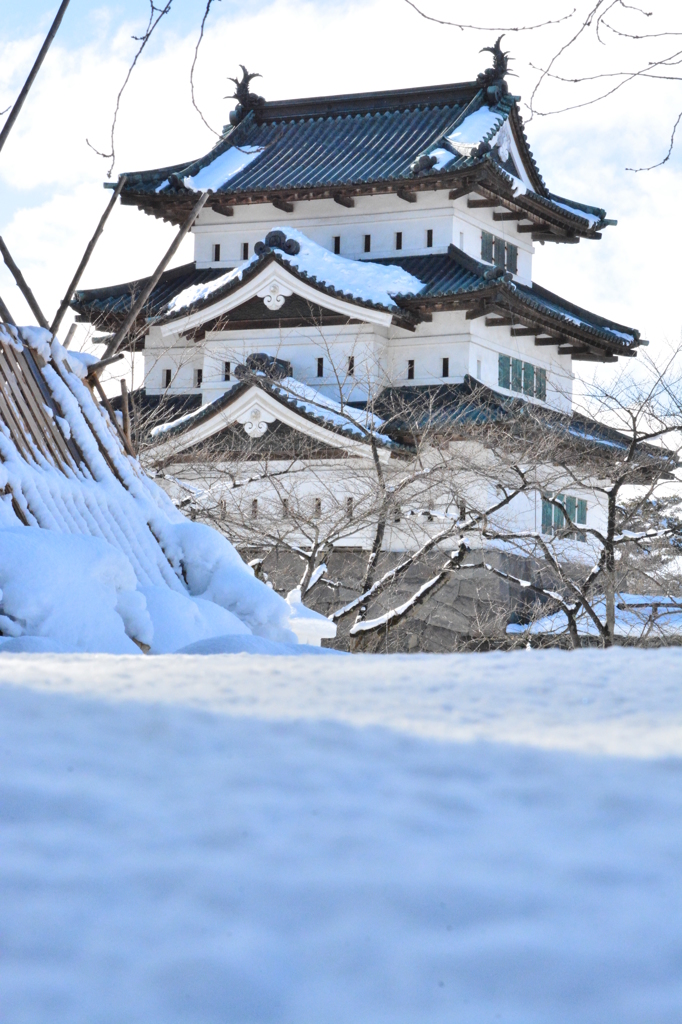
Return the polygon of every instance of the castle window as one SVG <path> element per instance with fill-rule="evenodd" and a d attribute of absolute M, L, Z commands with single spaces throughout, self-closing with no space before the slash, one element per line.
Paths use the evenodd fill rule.
<path fill-rule="evenodd" d="M 258 515 L 258 499 L 253 499 L 251 502 L 251 518 L 256 519 Z"/>
<path fill-rule="evenodd" d="M 171 386 L 172 378 L 172 369 L 163 369 L 163 387 L 167 389 Z"/>
<path fill-rule="evenodd" d="M 429 248 L 433 247 L 433 229 L 427 229 L 426 236 L 426 247 Z"/>
<path fill-rule="evenodd" d="M 352 354 L 348 359 L 348 376 L 354 376 L 355 362 L 354 356 Z"/>
<path fill-rule="evenodd" d="M 396 232 L 395 239 L 395 246 L 396 250 L 402 250 L 403 240 L 403 236 L 402 232 Z"/>
<path fill-rule="evenodd" d="M 231 381 L 231 364 L 229 361 L 225 361 L 224 364 L 224 378 L 223 376 L 224 381 Z"/>
<path fill-rule="evenodd" d="M 407 378 L 410 380 L 414 380 L 414 359 L 408 360 Z"/>
<path fill-rule="evenodd" d="M 486 231 L 481 232 L 481 260 L 502 267 L 515 274 L 518 272 L 518 247 L 499 238 Z M 460 233 L 460 248 L 463 248 L 462 233 Z"/>
<path fill-rule="evenodd" d="M 313 514 L 315 518 L 319 517 L 322 512 L 322 501 L 319 497 L 314 499 L 314 509 Z"/>
<path fill-rule="evenodd" d="M 353 519 L 353 497 L 351 496 L 346 498 L 346 514 L 348 519 Z"/>
<path fill-rule="evenodd" d="M 282 498 L 282 517 L 285 519 L 289 518 L 289 498 Z"/>
<path fill-rule="evenodd" d="M 341 240 L 340 236 L 333 236 L 333 250 L 334 254 L 340 254 L 340 250 Z"/>
<path fill-rule="evenodd" d="M 368 254 L 371 250 L 371 235 L 367 233 L 364 237 L 364 251 Z"/>
<path fill-rule="evenodd" d="M 249 242 L 242 242 L 242 259 L 245 260 L 249 259 Z"/>
<path fill-rule="evenodd" d="M 514 359 L 504 355 L 498 355 L 498 385 L 502 388 L 519 392 L 546 402 L 546 369 L 518 359 Z M 480 360 L 478 364 L 478 375 L 480 379 Z"/>
<path fill-rule="evenodd" d="M 199 388 L 202 386 L 203 378 L 203 368 L 194 368 L 194 387 Z"/>
<path fill-rule="evenodd" d="M 554 500 L 564 506 L 563 509 L 554 504 L 550 499 L 544 496 L 542 498 L 542 533 L 550 535 L 565 530 L 570 522 L 579 525 L 586 525 L 587 507 L 587 501 L 570 495 L 557 494 Z M 583 530 L 571 531 L 569 536 L 581 542 L 586 542 L 586 534 Z"/>
<path fill-rule="evenodd" d="M 321 379 L 324 375 L 324 361 L 323 357 L 317 357 L 317 377 Z"/>
<path fill-rule="evenodd" d="M 220 262 L 221 245 L 217 243 L 213 245 L 213 262 Z"/>
<path fill-rule="evenodd" d="M 480 359 L 478 359 L 477 362 L 477 369 L 476 373 L 478 381 L 479 380 L 481 380 L 482 374 L 482 364 Z"/>
<path fill-rule="evenodd" d="M 445 356 L 442 360 L 442 377 L 445 378 L 449 377 L 449 358 Z"/>

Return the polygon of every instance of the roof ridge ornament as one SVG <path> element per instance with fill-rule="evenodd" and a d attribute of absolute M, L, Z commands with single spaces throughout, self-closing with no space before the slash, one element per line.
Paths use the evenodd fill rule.
<path fill-rule="evenodd" d="M 491 52 L 493 56 L 493 66 L 478 74 L 476 82 L 481 87 L 486 89 L 486 96 L 488 103 L 492 106 L 496 105 L 509 91 L 505 76 L 514 74 L 508 70 L 509 57 L 509 51 L 502 51 L 500 43 L 505 34 L 501 34 L 492 47 L 483 47 L 480 52 Z"/>
<path fill-rule="evenodd" d="M 229 115 L 230 124 L 236 127 L 252 110 L 258 116 L 266 102 L 263 97 L 251 92 L 249 88 L 250 82 L 256 77 L 263 77 L 258 73 L 249 73 L 244 65 L 240 64 L 243 74 L 241 80 L 228 76 L 228 80 L 232 81 L 235 85 L 235 91 L 230 98 L 236 98 L 238 102 L 236 107 Z"/>
<path fill-rule="evenodd" d="M 277 230 L 271 230 L 266 236 L 264 242 L 258 241 L 253 250 L 258 257 L 266 254 L 275 248 L 283 251 L 289 255 L 297 255 L 300 251 L 300 244 L 296 239 L 288 238 L 283 231 Z"/>

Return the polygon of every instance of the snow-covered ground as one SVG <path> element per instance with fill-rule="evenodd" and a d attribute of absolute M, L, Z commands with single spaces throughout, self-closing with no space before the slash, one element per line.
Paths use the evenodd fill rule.
<path fill-rule="evenodd" d="M 1 1020 L 9 1024 L 395 1024 L 438 1022 L 473 1024 L 677 1024 L 682 1018 L 682 650 L 617 650 L 440 656 L 318 658 L 62 655 L 0 657 Z"/>

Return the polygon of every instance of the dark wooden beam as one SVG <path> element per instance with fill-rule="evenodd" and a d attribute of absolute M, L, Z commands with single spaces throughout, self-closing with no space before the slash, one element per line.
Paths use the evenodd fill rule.
<path fill-rule="evenodd" d="M 479 200 L 473 200 L 469 199 L 466 206 L 473 209 L 484 208 L 493 208 L 504 205 L 496 200 L 481 199 Z"/>
<path fill-rule="evenodd" d="M 514 337 L 527 337 L 534 336 L 542 332 L 541 330 L 536 328 L 517 327 L 511 329 L 511 335 Z"/>
<path fill-rule="evenodd" d="M 22 273 L 14 261 L 2 237 L 0 237 L 0 250 L 4 259 L 5 263 L 12 274 L 26 301 L 41 327 L 49 330 L 49 323 L 42 312 L 32 291 L 24 278 Z"/>
<path fill-rule="evenodd" d="M 417 196 L 416 192 L 410 191 L 403 189 L 398 189 L 395 194 L 401 199 L 409 203 L 417 203 Z"/>
<path fill-rule="evenodd" d="M 62 0 L 61 4 L 31 70 L 19 95 L 14 103 L 0 135 L 0 149 L 1 151 L 9 134 L 21 110 L 27 96 L 61 23 L 70 0 Z"/>
<path fill-rule="evenodd" d="M 518 233 L 547 232 L 551 233 L 550 225 L 544 224 L 534 224 L 524 225 L 518 224 L 517 229 Z"/>
<path fill-rule="evenodd" d="M 454 200 L 461 198 L 467 195 L 471 192 L 471 187 L 465 186 L 459 189 L 449 190 L 449 200 L 453 201 Z"/>
<path fill-rule="evenodd" d="M 578 236 L 563 236 L 550 233 L 534 232 L 531 237 L 533 241 L 548 242 L 568 244 L 575 244 L 579 243 L 580 239 Z M 592 237 L 601 237 L 600 235 L 598 236 L 589 236 Z"/>
<path fill-rule="evenodd" d="M 465 315 L 465 320 L 473 320 L 479 318 L 483 316 L 490 312 L 489 307 L 476 307 L 476 308 L 468 310 Z"/>
<path fill-rule="evenodd" d="M 355 202 L 354 198 L 340 194 L 335 194 L 333 197 L 334 202 L 346 208 L 352 208 L 355 206 Z"/>
<path fill-rule="evenodd" d="M 490 327 L 507 326 L 511 326 L 515 321 L 510 317 L 499 317 L 495 318 L 491 317 L 486 317 L 485 326 Z"/>
<path fill-rule="evenodd" d="M 218 202 L 214 202 L 210 204 L 210 208 L 221 215 L 228 217 L 234 216 L 234 206 L 226 204 L 221 204 Z"/>
<path fill-rule="evenodd" d="M 529 219 L 526 214 L 522 213 L 508 212 L 503 213 L 493 212 L 493 221 L 514 221 L 526 219 Z"/>
<path fill-rule="evenodd" d="M 275 208 L 283 212 L 288 213 L 294 213 L 294 206 L 292 203 L 279 199 L 273 199 L 272 204 Z"/>
<path fill-rule="evenodd" d="M 563 337 L 557 336 L 555 337 L 549 337 L 535 338 L 535 345 L 539 347 L 554 346 L 566 343 L 567 339 Z"/>

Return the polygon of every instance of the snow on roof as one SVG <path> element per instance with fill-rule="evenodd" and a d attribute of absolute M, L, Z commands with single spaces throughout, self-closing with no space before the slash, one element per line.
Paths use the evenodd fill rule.
<path fill-rule="evenodd" d="M 333 254 L 298 230 L 287 226 L 276 226 L 270 230 L 282 231 L 286 237 L 298 241 L 300 248 L 299 254 L 292 255 L 278 249 L 277 256 L 301 273 L 323 285 L 358 300 L 389 308 L 395 308 L 394 296 L 419 293 L 426 286 L 423 282 L 400 267 L 355 260 Z M 260 259 L 254 255 L 239 267 L 231 270 L 209 282 L 188 287 L 173 298 L 167 308 L 167 313 L 176 313 L 209 296 L 234 280 L 241 279 L 245 270 Z"/>
<path fill-rule="evenodd" d="M 463 120 L 456 128 L 445 137 L 447 142 L 451 144 L 460 153 L 467 154 L 474 147 L 480 144 L 490 134 L 501 127 L 505 119 L 505 115 L 493 110 L 487 106 L 482 106 Z"/>
<path fill-rule="evenodd" d="M 385 421 L 368 410 L 356 408 L 336 401 L 324 395 L 294 378 L 289 377 L 270 384 L 270 389 L 286 398 L 294 399 L 299 407 L 310 415 L 325 420 L 337 428 L 349 431 L 365 439 L 371 434 L 384 443 L 391 445 L 393 442 L 388 436 L 380 433 Z"/>
<path fill-rule="evenodd" d="M 234 280 L 241 280 L 244 271 L 252 264 L 257 261 L 258 257 L 254 255 L 246 262 L 241 265 L 210 281 L 195 285 L 191 285 L 179 292 L 168 304 L 166 313 L 175 313 L 192 305 L 206 298 L 216 291 L 222 288 Z"/>
<path fill-rule="evenodd" d="M 212 636 L 253 633 L 273 640 L 290 642 L 296 639 L 287 625 L 292 611 L 284 600 L 257 580 L 228 541 L 209 527 L 186 520 L 166 495 L 123 450 L 115 426 L 81 378 L 87 366 L 82 360 L 74 373 L 73 356 L 41 329 L 1 328 L 0 342 L 20 353 L 26 344 L 39 354 L 51 354 L 51 361 L 42 366 L 39 382 L 61 416 L 44 404 L 45 414 L 58 423 L 80 463 L 65 461 L 59 469 L 34 446 L 27 445 L 22 455 L 7 424 L 0 419 L 0 521 L 0 634 L 15 637 L 28 636 L 48 638 L 73 650 L 139 653 L 140 644 L 160 654 Z M 8 410 L 13 409 L 10 388 L 4 392 Z M 20 425 L 22 413 L 17 405 L 11 415 Z"/>
<path fill-rule="evenodd" d="M 371 435 L 383 444 L 394 446 L 395 442 L 381 431 L 385 421 L 368 410 L 356 408 L 347 404 L 342 404 L 294 378 L 290 377 L 276 381 L 254 372 L 254 378 L 260 378 L 267 387 L 267 391 L 287 400 L 293 400 L 301 411 L 319 420 L 323 420 L 331 427 L 351 433 L 359 438 L 366 439 Z M 160 439 L 165 435 L 175 432 L 180 425 L 191 427 L 194 420 L 206 418 L 213 406 L 219 411 L 225 399 L 234 390 L 234 386 L 212 402 L 169 422 L 154 427 L 151 433 L 152 437 Z"/>
<path fill-rule="evenodd" d="M 194 175 L 183 178 L 184 187 L 197 191 L 203 191 L 207 190 L 216 191 L 227 183 L 244 169 L 263 152 L 263 147 L 245 145 L 240 147 L 234 146 L 226 150 Z"/>
<path fill-rule="evenodd" d="M 558 201 L 556 198 L 552 197 L 551 201 L 554 205 L 582 218 L 588 222 L 591 228 L 602 222 L 601 217 L 585 210 L 577 206 L 572 205 L 563 201 Z"/>
<path fill-rule="evenodd" d="M 387 307 L 395 307 L 393 296 L 419 293 L 425 286 L 423 282 L 398 266 L 383 265 L 351 259 L 335 254 L 314 242 L 299 230 L 288 226 L 277 226 L 273 230 L 282 231 L 286 237 L 297 241 L 300 246 L 299 254 L 293 255 L 278 251 L 278 255 L 300 272 L 317 279 L 319 283 L 360 300 Z"/>

